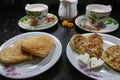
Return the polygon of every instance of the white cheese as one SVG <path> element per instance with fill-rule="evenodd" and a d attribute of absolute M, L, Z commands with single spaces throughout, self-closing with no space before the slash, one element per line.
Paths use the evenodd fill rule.
<path fill-rule="evenodd" d="M 79 61 L 86 65 L 88 65 L 89 59 L 90 58 L 89 54 L 86 53 L 84 54 L 79 55 Z"/>
<path fill-rule="evenodd" d="M 100 59 L 95 58 L 97 57 L 92 57 L 90 61 L 90 67 L 92 68 L 96 68 L 102 66 L 104 63 L 105 62 Z"/>

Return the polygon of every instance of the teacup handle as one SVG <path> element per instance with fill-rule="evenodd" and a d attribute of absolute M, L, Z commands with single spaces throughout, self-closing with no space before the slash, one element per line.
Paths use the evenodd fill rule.
<path fill-rule="evenodd" d="M 112 8 L 112 6 L 110 5 L 106 6 Z"/>
<path fill-rule="evenodd" d="M 24 6 L 30 6 L 32 4 L 27 4 Z"/>

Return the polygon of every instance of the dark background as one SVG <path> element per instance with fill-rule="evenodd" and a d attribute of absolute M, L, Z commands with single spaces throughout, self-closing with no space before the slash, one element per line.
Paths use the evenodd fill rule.
<path fill-rule="evenodd" d="M 79 29 L 77 29 L 76 25 L 75 28 L 65 28 L 61 26 L 61 21 L 59 20 L 58 24 L 57 24 L 52 28 L 45 30 L 43 30 L 43 32 L 47 32 L 55 36 L 61 41 L 63 49 L 62 54 L 62 55 L 57 63 L 51 68 L 47 71 L 40 75 L 36 76 L 32 78 L 26 79 L 24 80 L 94 80 L 90 78 L 81 73 L 74 68 L 70 63 L 67 58 L 66 53 L 66 48 L 67 44 L 69 41 L 72 35 L 76 33 L 82 33 L 80 34 L 87 33 L 89 32 Z M 43 3 L 48 5 L 49 7 L 49 12 L 54 14 L 58 16 L 59 19 L 58 13 L 59 3 L 60 3 L 59 0 L 0 0 L 0 45 L 4 42 L 12 37 L 13 37 L 22 33 L 26 32 L 28 32 L 20 29 L 19 28 L 17 23 L 19 19 L 25 15 L 25 11 L 24 8 L 27 3 L 31 4 L 34 3 Z M 86 5 L 91 4 L 100 4 L 111 5 L 113 10 L 112 11 L 110 16 L 119 22 L 120 25 L 120 0 L 79 0 L 78 3 L 77 7 L 78 9 L 78 16 L 84 14 L 85 14 L 85 9 Z M 120 28 L 115 31 L 107 34 L 120 38 Z M 2 76 L 0 76 L 0 80 L 14 80 L 12 79 L 6 78 Z"/>
<path fill-rule="evenodd" d="M 0 0 L 0 10 L 5 11 L 11 10 L 9 11 L 13 10 L 11 11 L 23 11 L 24 9 L 25 4 L 30 3 L 28 4 L 35 3 L 43 3 L 49 5 L 51 11 L 52 10 L 57 9 L 55 10 L 56 12 L 59 6 L 59 0 Z M 82 11 L 86 10 L 85 9 L 85 6 L 88 4 L 92 4 L 96 3 L 99 4 L 112 5 L 114 11 L 114 9 L 116 9 L 120 10 L 119 6 L 120 8 L 120 0 L 78 0 L 78 8 L 79 12 Z"/>
<path fill-rule="evenodd" d="M 59 0 L 0 0 L 0 14 L 1 14 L 8 11 L 13 12 L 25 12 L 24 8 L 26 4 L 40 3 L 47 4 L 49 7 L 49 12 L 53 12 L 57 14 L 55 15 L 58 15 L 57 12 L 58 14 L 59 2 L 60 4 Z M 78 6 L 77 4 L 78 11 L 78 15 L 85 14 L 85 9 L 86 5 L 91 4 L 100 4 L 111 5 L 112 6 L 112 10 L 111 14 L 119 14 L 120 8 L 120 0 L 78 0 Z M 120 15 L 118 16 L 112 15 L 110 16 L 116 19 L 116 17 L 120 17 Z M 117 20 L 119 23 L 120 19 Z"/>

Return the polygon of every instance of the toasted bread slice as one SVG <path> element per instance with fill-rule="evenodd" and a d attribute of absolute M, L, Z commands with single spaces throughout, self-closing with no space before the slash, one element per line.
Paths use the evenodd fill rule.
<path fill-rule="evenodd" d="M 115 45 L 108 47 L 102 54 L 101 59 L 102 57 L 102 60 L 112 68 L 116 70 L 120 71 L 120 45 Z"/>
<path fill-rule="evenodd" d="M 38 37 L 32 36 L 30 38 L 30 36 L 23 39 L 22 42 L 21 47 L 23 51 L 24 49 L 24 51 L 29 53 L 35 56 L 42 57 L 44 57 L 48 54 L 52 47 L 54 43 L 54 41 L 50 36 L 44 35 L 42 35 Z"/>
<path fill-rule="evenodd" d="M 5 64 L 9 64 L 18 63 L 23 61 L 32 59 L 32 55 L 28 54 L 27 54 L 21 50 L 21 40 L 14 43 L 14 44 L 10 46 L 5 48 L 1 51 L 0 52 L 0 61 Z"/>

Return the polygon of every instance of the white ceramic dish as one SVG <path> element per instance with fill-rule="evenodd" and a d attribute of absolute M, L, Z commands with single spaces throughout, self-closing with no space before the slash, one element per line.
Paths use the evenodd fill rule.
<path fill-rule="evenodd" d="M 48 17 L 49 15 L 53 17 L 55 19 L 52 21 L 48 21 L 48 19 L 46 19 L 46 20 L 43 24 L 36 26 L 32 26 L 21 21 L 21 20 L 23 17 L 19 20 L 18 24 L 20 28 L 27 30 L 42 30 L 47 29 L 52 27 L 58 23 L 58 19 L 56 15 L 49 13 L 48 12 Z M 25 15 L 24 17 L 26 17 Z"/>
<path fill-rule="evenodd" d="M 40 74 L 44 72 L 50 68 L 57 62 L 61 55 L 62 51 L 62 46 L 59 40 L 54 36 L 50 34 L 42 32 L 27 32 L 29 33 L 24 33 L 14 37 L 10 39 L 4 43 L 0 46 L 0 50 L 1 50 L 6 47 L 11 45 L 16 41 L 21 39 L 27 36 L 33 36 L 46 35 L 51 36 L 54 40 L 55 45 L 54 45 L 49 53 L 46 57 L 42 59 L 38 58 L 33 59 L 29 61 L 27 61 L 20 63 L 7 67 L 6 67 L 1 64 L 0 65 L 0 74 L 6 77 L 10 78 L 19 79 L 32 77 Z"/>
<path fill-rule="evenodd" d="M 120 72 L 116 71 L 109 67 L 105 64 L 104 64 L 102 68 L 98 69 L 98 68 L 94 70 L 91 69 L 85 66 L 79 61 L 78 62 L 78 58 L 79 54 L 77 53 L 72 49 L 71 50 L 70 43 L 68 43 L 66 51 L 67 55 L 68 58 L 71 64 L 79 71 L 87 76 L 98 80 L 98 79 L 103 80 L 119 80 L 120 78 Z M 105 49 L 110 46 L 116 44 L 120 44 L 120 39 L 106 34 L 101 34 L 99 35 L 103 35 L 102 36 L 104 40 L 104 49 Z M 90 34 L 90 33 L 86 34 L 83 34 L 84 36 Z"/>
<path fill-rule="evenodd" d="M 118 29 L 119 25 L 117 21 L 114 19 L 109 17 L 105 23 L 105 27 L 103 28 L 90 26 L 90 25 L 87 18 L 86 19 L 86 15 L 80 15 L 82 16 L 78 16 L 75 20 L 75 23 L 79 28 L 89 32 L 95 32 L 102 33 L 106 33 L 114 31 L 117 29 Z M 87 26 L 86 27 L 86 25 L 87 25 Z"/>

